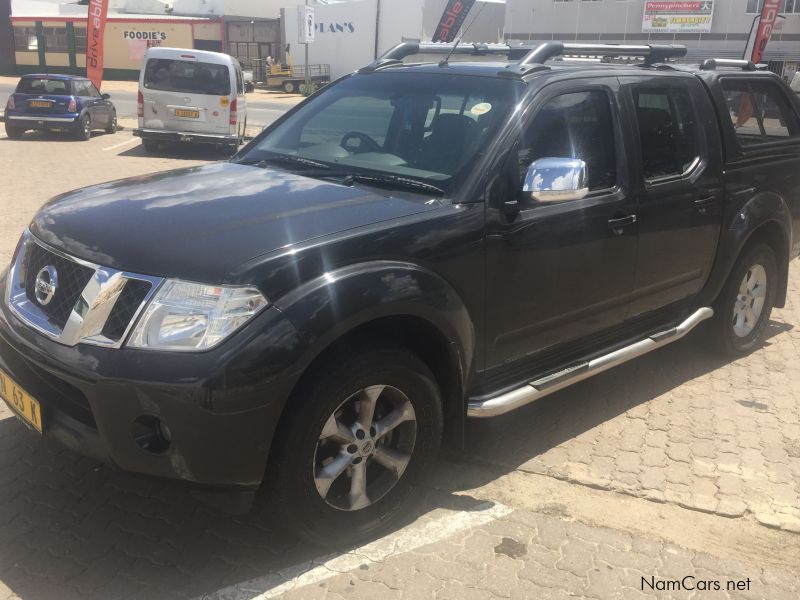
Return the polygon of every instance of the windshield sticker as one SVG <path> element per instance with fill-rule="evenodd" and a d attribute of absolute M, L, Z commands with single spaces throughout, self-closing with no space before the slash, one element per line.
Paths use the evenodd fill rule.
<path fill-rule="evenodd" d="M 479 116 L 483 115 L 487 113 L 492 109 L 492 104 L 485 102 L 483 103 L 479 103 L 473 106 L 470 111 L 472 115 Z"/>

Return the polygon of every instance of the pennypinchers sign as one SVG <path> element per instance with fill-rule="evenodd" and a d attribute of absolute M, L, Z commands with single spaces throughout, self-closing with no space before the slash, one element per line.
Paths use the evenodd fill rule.
<path fill-rule="evenodd" d="M 649 33 L 709 33 L 711 30 L 715 0 L 686 0 L 654 1 L 646 1 L 645 4 L 642 31 Z"/>

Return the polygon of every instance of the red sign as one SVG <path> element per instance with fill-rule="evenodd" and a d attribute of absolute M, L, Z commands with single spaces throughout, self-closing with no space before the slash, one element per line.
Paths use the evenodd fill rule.
<path fill-rule="evenodd" d="M 756 36 L 752 56 L 751 58 L 752 62 L 757 64 L 761 62 L 764 52 L 769 41 L 782 4 L 782 0 L 764 0 L 764 3 Z"/>
<path fill-rule="evenodd" d="M 103 39 L 108 7 L 108 0 L 89 0 L 88 15 L 86 61 L 87 76 L 99 90 L 101 86 L 103 74 Z"/>
<path fill-rule="evenodd" d="M 452 42 L 463 24 L 468 13 L 474 5 L 475 0 L 449 0 L 447 5 L 434 34 L 432 42 Z"/>

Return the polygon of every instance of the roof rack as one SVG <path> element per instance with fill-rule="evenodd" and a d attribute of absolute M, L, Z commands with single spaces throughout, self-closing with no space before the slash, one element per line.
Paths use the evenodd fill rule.
<path fill-rule="evenodd" d="M 665 61 L 670 58 L 681 58 L 686 56 L 687 50 L 685 46 L 679 45 L 631 45 L 566 43 L 555 41 L 550 41 L 542 44 L 527 54 L 523 59 L 520 64 L 542 63 L 554 57 L 561 56 L 629 57 L 644 57 L 644 63 L 648 65 Z"/>
<path fill-rule="evenodd" d="M 388 51 L 373 63 L 359 70 L 362 74 L 401 64 L 404 58 L 418 54 L 449 54 L 480 56 L 501 55 L 513 62 L 501 74 L 520 77 L 544 68 L 543 63 L 550 59 L 561 56 L 624 57 L 643 57 L 645 65 L 649 66 L 673 58 L 681 58 L 686 56 L 687 50 L 685 46 L 677 45 L 631 45 L 566 43 L 555 41 L 550 41 L 537 45 L 520 45 L 475 43 L 458 45 L 454 50 L 452 43 L 440 43 L 403 42 Z"/>
<path fill-rule="evenodd" d="M 723 59 L 712 58 L 704 60 L 700 66 L 700 70 L 715 70 L 719 67 L 736 68 L 747 71 L 756 71 L 759 67 L 751 61 L 742 59 Z"/>

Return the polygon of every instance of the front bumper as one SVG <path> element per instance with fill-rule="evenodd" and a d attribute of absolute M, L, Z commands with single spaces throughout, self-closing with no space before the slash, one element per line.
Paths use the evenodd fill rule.
<path fill-rule="evenodd" d="M 52 437 L 74 451 L 109 463 L 125 471 L 201 484 L 251 490 L 261 484 L 274 431 L 293 384 L 290 365 L 296 361 L 301 346 L 295 330 L 275 307 L 265 310 L 243 331 L 210 352 L 185 354 L 104 348 L 79 344 L 73 348 L 59 344 L 25 326 L 0 301 L 0 367 L 40 403 L 45 436 Z M 143 416 L 158 418 L 171 431 L 169 448 L 156 454 L 140 447 L 134 438 L 136 419 Z M 0 298 L 4 297 L 4 279 L 0 277 Z"/>
<path fill-rule="evenodd" d="M 22 127 L 26 129 L 43 130 L 71 130 L 80 126 L 79 119 L 80 114 L 50 115 L 28 115 L 6 114 L 5 121 L 7 125 Z"/>
<path fill-rule="evenodd" d="M 190 142 L 216 144 L 238 144 L 240 138 L 236 135 L 231 135 L 213 134 L 183 131 L 174 131 L 151 129 L 137 128 L 133 130 L 133 135 L 143 139 L 166 143 L 183 142 Z"/>

